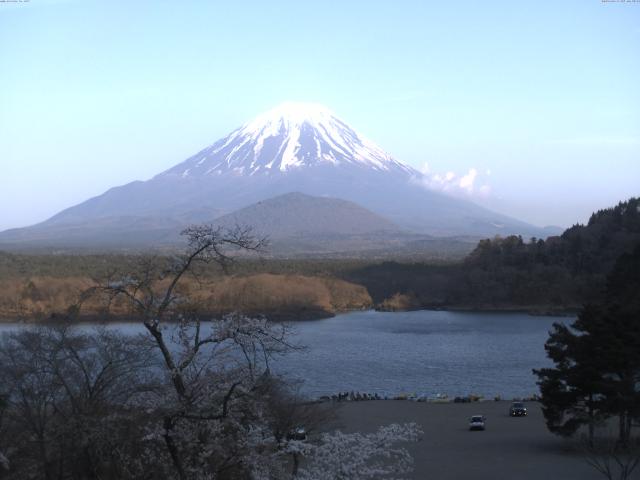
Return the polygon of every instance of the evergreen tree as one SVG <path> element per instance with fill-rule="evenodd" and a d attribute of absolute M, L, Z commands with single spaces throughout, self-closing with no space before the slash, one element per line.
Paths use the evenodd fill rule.
<path fill-rule="evenodd" d="M 619 417 L 619 442 L 625 446 L 630 438 L 632 419 L 640 417 L 640 245 L 632 253 L 621 255 L 608 279 L 607 289 L 603 302 L 585 306 L 574 323 L 569 327 L 556 323 L 545 346 L 548 355 L 553 361 L 556 367 L 535 370 L 542 395 L 543 412 L 550 431 L 563 435 L 571 435 L 583 425 L 589 425 L 590 440 L 592 439 L 594 426 L 599 420 L 613 416 Z"/>

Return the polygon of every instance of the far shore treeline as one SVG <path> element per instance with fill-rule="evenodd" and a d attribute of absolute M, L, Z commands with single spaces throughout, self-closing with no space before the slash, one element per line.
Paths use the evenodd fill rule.
<path fill-rule="evenodd" d="M 558 314 L 577 311 L 585 302 L 599 299 L 603 294 L 606 276 L 621 255 L 632 251 L 640 242 L 640 199 L 632 198 L 615 206 L 594 213 L 586 225 L 576 225 L 566 230 L 562 235 L 541 239 L 512 236 L 481 240 L 466 258 L 433 259 L 399 258 L 374 259 L 352 258 L 295 259 L 269 258 L 239 259 L 228 275 L 212 267 L 184 285 L 211 307 L 209 313 L 215 315 L 236 311 L 249 314 L 265 313 L 270 318 L 291 320 L 327 317 L 343 311 L 366 309 L 399 310 L 430 308 L 478 310 L 520 310 L 544 314 Z M 0 252 L 0 319 L 25 321 L 64 318 L 83 290 L 117 272 L 128 272 L 141 255 L 117 253 L 79 255 L 57 254 L 20 254 Z M 83 311 L 87 319 L 103 315 L 98 306 L 86 305 Z M 170 262 L 168 255 L 148 257 L 153 262 Z"/>

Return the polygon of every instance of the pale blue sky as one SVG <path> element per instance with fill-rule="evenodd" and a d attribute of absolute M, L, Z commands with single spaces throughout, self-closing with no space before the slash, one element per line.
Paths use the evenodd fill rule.
<path fill-rule="evenodd" d="M 28 3 L 0 3 L 0 229 L 34 223 L 115 185 L 149 177 L 181 161 L 259 113 L 287 100 L 320 102 L 397 158 L 418 168 L 428 163 L 431 174 L 455 173 L 454 183 L 472 168 L 478 172 L 472 198 L 497 210 L 540 225 L 584 222 L 592 210 L 640 193 L 640 3 L 607 3 L 599 0 L 323 2 L 54 1 L 32 0 Z M 491 188 L 489 195 L 478 195 L 483 184 Z"/>

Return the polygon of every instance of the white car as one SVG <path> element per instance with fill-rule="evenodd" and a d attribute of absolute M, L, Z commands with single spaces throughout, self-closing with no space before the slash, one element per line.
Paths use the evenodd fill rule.
<path fill-rule="evenodd" d="M 469 424 L 469 430 L 485 430 L 485 423 L 486 419 L 484 415 L 475 415 L 471 417 Z"/>

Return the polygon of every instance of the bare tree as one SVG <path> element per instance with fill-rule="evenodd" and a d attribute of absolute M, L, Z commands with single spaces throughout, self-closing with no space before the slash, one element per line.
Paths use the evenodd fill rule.
<path fill-rule="evenodd" d="M 392 444 L 417 438 L 418 430 L 415 426 L 389 426 L 372 435 L 325 434 L 328 413 L 303 400 L 296 390 L 270 372 L 271 358 L 297 348 L 289 342 L 289 326 L 235 314 L 212 320 L 182 282 L 189 274 L 202 281 L 202 269 L 212 263 L 225 269 L 232 263 L 231 250 L 259 251 L 265 243 L 253 237 L 248 229 L 223 230 L 210 227 L 193 227 L 184 232 L 189 242 L 185 254 L 168 259 L 142 258 L 136 268 L 111 275 L 85 293 L 82 300 L 101 299 L 106 311 L 116 308 L 139 320 L 144 332 L 139 336 L 125 335 L 104 327 L 90 333 L 76 327 L 28 330 L 5 335 L 0 342 L 0 398 L 6 399 L 5 410 L 0 404 L 0 475 L 12 479 L 44 478 L 50 480 L 95 478 L 108 479 L 279 479 L 292 477 L 291 458 L 294 478 L 319 479 L 344 477 L 344 472 L 358 473 L 353 478 L 372 478 L 409 471 L 410 461 L 407 451 Z M 305 428 L 304 436 L 290 435 L 299 425 Z M 304 456 L 301 469 L 297 463 Z"/>
<path fill-rule="evenodd" d="M 136 478 L 119 468 L 127 463 L 118 461 L 128 454 L 124 436 L 116 432 L 122 428 L 121 418 L 126 417 L 130 426 L 135 415 L 131 414 L 149 392 L 155 388 L 150 368 L 152 361 L 147 343 L 138 337 L 132 337 L 101 329 L 90 334 L 65 327 L 42 327 L 5 334 L 0 342 L 0 395 L 6 400 L 0 427 L 0 445 L 8 478 L 85 478 L 105 472 L 104 464 L 109 463 L 115 478 Z"/>
<path fill-rule="evenodd" d="M 124 300 L 131 315 L 140 320 L 153 339 L 162 357 L 166 376 L 171 387 L 153 407 L 162 414 L 161 427 L 152 433 L 162 440 L 178 478 L 183 479 L 194 477 L 204 470 L 221 477 L 228 475 L 239 477 L 251 468 L 251 458 L 261 447 L 252 448 L 247 442 L 257 441 L 256 436 L 267 435 L 269 431 L 258 432 L 260 423 L 252 421 L 261 416 L 266 407 L 261 400 L 270 380 L 269 360 L 273 355 L 286 352 L 294 347 L 287 342 L 288 328 L 285 324 L 273 325 L 263 318 L 256 319 L 234 314 L 209 322 L 204 322 L 200 306 L 181 290 L 181 281 L 189 274 L 199 279 L 201 266 L 214 263 L 226 271 L 233 261 L 231 251 L 259 251 L 265 246 L 265 240 L 254 237 L 250 229 L 240 228 L 229 230 L 207 226 L 196 226 L 183 231 L 189 243 L 186 252 L 171 259 L 168 264 L 148 259 L 142 260 L 137 271 L 114 275 L 86 293 L 85 297 L 101 295 L 108 305 Z"/>
<path fill-rule="evenodd" d="M 185 275 L 190 274 L 197 276 L 197 268 L 199 264 L 216 263 L 226 271 L 233 260 L 228 253 L 228 249 L 259 251 L 265 246 L 265 239 L 256 239 L 252 234 L 250 229 L 237 227 L 231 231 L 209 226 L 192 226 L 181 233 L 188 238 L 188 246 L 185 254 L 174 256 L 166 267 L 152 258 L 141 259 L 136 272 L 121 272 L 118 276 L 112 275 L 105 284 L 94 287 L 85 292 L 84 299 L 98 293 L 105 295 L 109 306 L 114 300 L 123 299 L 128 305 L 130 313 L 142 321 L 145 327 L 154 339 L 161 353 L 167 368 L 172 374 L 172 378 L 177 394 L 183 398 L 186 394 L 186 389 L 183 373 L 202 347 L 215 342 L 210 338 L 202 338 L 200 334 L 200 320 L 196 306 L 185 296 L 179 294 L 179 285 Z M 172 352 L 162 331 L 162 323 L 169 321 L 177 321 L 194 327 L 194 333 L 184 359 L 177 360 Z M 183 336 L 183 345 L 187 337 Z"/>
<path fill-rule="evenodd" d="M 627 480 L 633 478 L 632 475 L 640 463 L 640 441 L 637 439 L 631 439 L 628 443 L 624 444 L 609 436 L 607 437 L 601 437 L 594 440 L 583 438 L 581 442 L 581 448 L 583 457 L 587 464 L 597 471 L 604 477 L 609 480 Z"/>
<path fill-rule="evenodd" d="M 3 431 L 3 421 L 7 407 L 6 398 L 0 394 L 0 439 Z M 8 471 L 10 468 L 10 461 L 6 456 L 0 448 L 0 478 L 2 475 L 3 471 Z"/>

